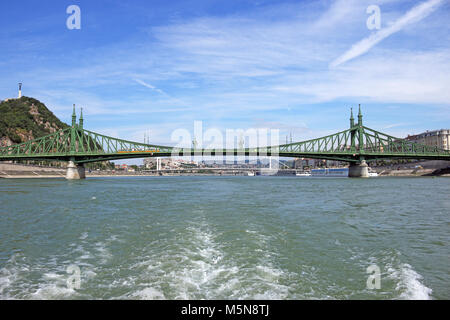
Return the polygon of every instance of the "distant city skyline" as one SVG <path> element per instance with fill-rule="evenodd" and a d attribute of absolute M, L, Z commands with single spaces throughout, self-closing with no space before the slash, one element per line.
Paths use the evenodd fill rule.
<path fill-rule="evenodd" d="M 401 0 L 353 1 L 169 1 L 58 1 L 41 3 L 26 0 L 19 3 L 3 2 L 0 7 L 2 13 L 0 39 L 3 44 L 0 54 L 0 99 L 17 97 L 17 83 L 23 83 L 22 95 L 34 97 L 47 105 L 62 121 L 69 123 L 73 104 L 83 108 L 86 128 L 119 138 L 140 141 L 147 135 L 151 143 L 173 145 L 170 133 L 181 128 L 193 131 L 194 121 L 202 121 L 205 129 L 216 128 L 224 133 L 226 129 L 279 128 L 281 144 L 291 132 L 295 141 L 318 137 L 347 128 L 350 108 L 362 104 L 365 125 L 399 137 L 435 129 L 448 128 L 450 121 L 450 56 L 449 37 L 450 3 L 444 0 L 412 1 Z M 81 29 L 68 29 L 66 8 L 74 4 L 80 7 Z M 379 6 L 381 19 L 380 29 L 368 30 L 366 9 L 372 5 Z"/>

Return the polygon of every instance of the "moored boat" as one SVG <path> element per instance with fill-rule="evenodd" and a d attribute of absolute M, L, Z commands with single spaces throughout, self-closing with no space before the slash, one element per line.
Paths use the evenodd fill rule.
<path fill-rule="evenodd" d="M 296 176 L 305 177 L 311 176 L 311 173 L 309 172 L 298 172 L 297 171 Z"/>
<path fill-rule="evenodd" d="M 348 177 L 348 168 L 324 168 L 322 169 L 312 169 L 311 172 L 311 176 L 328 177 Z"/>

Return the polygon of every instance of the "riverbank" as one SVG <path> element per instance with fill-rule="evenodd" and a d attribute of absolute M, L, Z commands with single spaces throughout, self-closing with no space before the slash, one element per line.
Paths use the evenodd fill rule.
<path fill-rule="evenodd" d="M 101 174 L 95 173 L 97 174 L 92 174 L 86 173 L 86 178 L 95 177 L 140 177 L 173 176 L 237 176 L 237 174 L 225 174 L 203 173 L 181 173 L 159 174 L 128 174 L 130 173 L 124 174 L 113 174 L 109 173 Z M 19 179 L 42 178 L 65 178 L 65 174 L 57 173 L 52 173 L 50 172 L 45 174 L 35 173 L 31 174 L 27 174 L 19 173 L 19 174 L 8 172 L 0 172 L 0 179 Z M 243 174 L 239 174 L 239 176 L 246 176 Z"/>
<path fill-rule="evenodd" d="M 421 177 L 428 176 L 439 176 L 450 177 L 450 172 L 443 172 L 442 173 L 440 169 L 404 169 L 400 170 L 383 170 L 379 172 L 379 176 L 392 176 L 396 177 L 411 176 L 418 176 L 416 177 L 423 176 Z"/>
<path fill-rule="evenodd" d="M 66 168 L 57 168 L 36 166 L 16 164 L 4 163 L 0 163 L 0 178 L 58 178 L 65 177 L 66 172 Z"/>
<path fill-rule="evenodd" d="M 372 167 L 373 170 L 377 172 L 381 176 L 450 176 L 450 161 L 436 160 L 431 160 L 429 161 L 419 161 L 407 164 L 401 164 L 389 166 L 384 166 Z"/>
<path fill-rule="evenodd" d="M 95 177 L 95 178 L 102 177 L 131 177 L 172 176 L 237 176 L 237 174 L 228 174 L 194 173 L 188 172 L 190 173 L 151 174 L 145 173 L 147 174 L 137 173 L 133 174 L 129 173 L 86 173 L 86 178 Z M 65 178 L 65 172 L 41 172 L 37 171 L 29 172 L 22 172 L 0 171 L 0 179 L 25 179 L 48 178 Z M 381 172 L 378 177 L 426 177 L 428 176 L 433 177 L 437 176 L 444 177 L 450 177 L 450 172 L 442 173 L 441 174 L 434 172 L 437 170 L 424 169 L 426 170 L 394 170 Z M 244 176 L 243 174 L 239 174 L 239 176 Z"/>

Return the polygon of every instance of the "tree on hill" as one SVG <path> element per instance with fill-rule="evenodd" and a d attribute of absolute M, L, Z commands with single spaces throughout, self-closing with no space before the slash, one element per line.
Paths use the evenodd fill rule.
<path fill-rule="evenodd" d="M 0 102 L 0 141 L 1 145 L 9 145 L 23 142 L 53 133 L 61 129 L 67 128 L 68 125 L 59 120 L 43 103 L 33 98 L 23 96 L 19 99 L 11 99 Z"/>

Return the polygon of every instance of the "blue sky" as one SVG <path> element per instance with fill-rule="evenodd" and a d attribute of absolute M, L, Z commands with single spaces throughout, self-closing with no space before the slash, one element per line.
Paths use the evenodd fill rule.
<path fill-rule="evenodd" d="M 280 129 L 281 141 L 290 131 L 296 141 L 322 136 L 348 128 L 349 107 L 362 103 L 365 125 L 399 137 L 428 130 L 450 127 L 450 4 L 448 0 L 408 1 L 404 0 L 268 1 L 263 0 L 191 1 L 118 1 L 109 0 L 83 1 L 41 1 L 24 0 L 0 2 L 0 99 L 16 96 L 17 82 L 23 82 L 23 94 L 41 100 L 62 120 L 69 123 L 73 103 L 84 108 L 85 128 L 120 138 L 142 141 L 145 133 L 150 135 L 151 143 L 174 145 L 170 135 L 177 129 L 184 128 L 192 132 L 194 120 L 203 121 L 203 128 L 229 129 L 266 127 Z M 81 30 L 69 30 L 66 26 L 66 8 L 73 3 L 81 8 Z M 365 11 L 369 5 L 378 5 L 381 13 L 381 30 L 369 30 L 365 24 L 369 16 Z"/>

